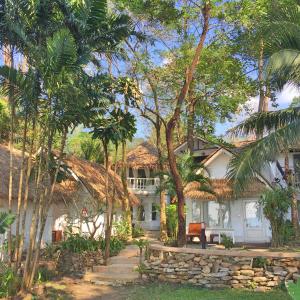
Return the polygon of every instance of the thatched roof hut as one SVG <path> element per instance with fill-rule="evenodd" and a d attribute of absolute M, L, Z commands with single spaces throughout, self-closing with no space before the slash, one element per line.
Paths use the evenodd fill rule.
<path fill-rule="evenodd" d="M 65 164 L 69 171 L 66 180 L 56 184 L 54 194 L 54 202 L 67 201 L 75 197 L 79 190 L 83 188 L 93 197 L 101 201 L 105 201 L 105 177 L 106 172 L 104 167 L 98 164 L 89 162 L 78 158 L 74 156 L 68 156 L 63 159 L 63 164 Z M 0 144 L 0 199 L 8 199 L 9 183 L 9 163 L 10 153 L 7 145 Z M 120 177 L 110 169 L 109 174 L 109 195 L 111 200 L 114 195 L 114 199 L 120 204 L 124 198 L 124 192 Z M 18 195 L 19 178 L 22 161 L 21 151 L 13 148 L 13 186 L 12 193 L 13 199 L 17 199 Z M 132 193 L 130 193 L 130 201 L 132 205 L 138 205 L 140 200 Z M 29 199 L 33 200 L 33 187 L 31 184 L 29 191 Z M 112 186 L 115 185 L 115 195 L 113 192 Z"/>
<path fill-rule="evenodd" d="M 185 197 L 197 200 L 208 201 L 227 200 L 231 200 L 237 197 L 234 192 L 231 181 L 226 179 L 211 179 L 210 184 L 211 184 L 211 188 L 214 193 L 210 193 L 205 191 L 200 191 L 200 183 L 196 182 L 192 182 L 187 185 L 184 190 Z M 240 197 L 251 197 L 259 195 L 266 190 L 266 185 L 256 178 L 244 191 Z"/>
<path fill-rule="evenodd" d="M 157 167 L 159 163 L 158 154 L 157 148 L 148 142 L 144 142 L 132 150 L 128 152 L 127 157 L 127 167 L 133 168 L 134 169 L 145 168 L 149 168 L 153 169 Z"/>

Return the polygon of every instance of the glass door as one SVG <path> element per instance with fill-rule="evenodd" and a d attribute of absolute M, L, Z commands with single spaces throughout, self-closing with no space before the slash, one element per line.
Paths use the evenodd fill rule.
<path fill-rule="evenodd" d="M 253 242 L 258 241 L 264 240 L 265 236 L 264 235 L 262 220 L 262 209 L 260 205 L 258 200 L 248 200 L 244 202 L 244 219 L 245 237 L 245 241 Z"/>

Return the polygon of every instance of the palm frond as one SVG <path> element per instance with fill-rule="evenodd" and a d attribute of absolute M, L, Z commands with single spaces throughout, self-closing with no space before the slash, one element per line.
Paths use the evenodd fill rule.
<path fill-rule="evenodd" d="M 300 107 L 293 107 L 289 108 L 276 111 L 255 113 L 252 116 L 230 130 L 229 133 L 234 134 L 232 135 L 239 136 L 253 134 L 261 134 L 267 131 L 269 132 L 283 127 L 293 122 L 300 121 Z"/>
<path fill-rule="evenodd" d="M 272 161 L 283 151 L 293 146 L 300 141 L 300 123 L 298 120 L 271 133 L 267 136 L 255 142 L 244 148 L 240 154 L 232 159 L 229 165 L 227 178 L 234 180 L 234 190 L 238 193 L 242 192 L 260 172 L 265 167 Z"/>
<path fill-rule="evenodd" d="M 76 66 L 77 54 L 77 48 L 73 37 L 68 29 L 61 29 L 54 34 L 53 37 L 47 40 L 47 52 L 48 64 L 49 62 L 48 68 L 54 73 L 58 73 L 64 68 L 73 68 Z"/>
<path fill-rule="evenodd" d="M 266 74 L 267 78 L 271 78 L 273 83 L 274 81 L 277 85 L 278 89 L 282 89 L 286 83 L 290 83 L 299 86 L 300 84 L 300 40 L 299 42 L 298 49 L 283 49 L 271 55 L 268 61 L 268 64 L 266 70 Z"/>

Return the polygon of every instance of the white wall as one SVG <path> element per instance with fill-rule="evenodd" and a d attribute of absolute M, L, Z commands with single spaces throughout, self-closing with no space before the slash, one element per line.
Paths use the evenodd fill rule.
<path fill-rule="evenodd" d="M 244 205 L 245 201 L 252 200 L 257 200 L 258 198 L 250 198 L 246 199 L 238 199 L 230 201 L 231 223 L 231 227 L 234 231 L 234 234 L 236 242 L 255 242 L 259 243 L 264 242 L 269 242 L 271 238 L 270 224 L 267 219 L 263 215 L 262 220 L 262 227 L 261 233 L 256 235 L 257 238 L 252 239 L 252 238 L 248 239 L 246 235 L 245 218 Z M 186 230 L 188 230 L 188 224 L 193 222 L 192 217 L 192 205 L 193 199 L 186 199 Z M 209 242 L 210 234 L 214 232 L 207 228 L 206 233 Z"/>
<path fill-rule="evenodd" d="M 225 178 L 227 173 L 228 165 L 232 156 L 232 155 L 227 152 L 220 150 L 215 158 L 207 165 L 207 168 L 210 178 L 219 179 Z"/>
<path fill-rule="evenodd" d="M 159 211 L 157 211 L 157 218 L 154 222 L 152 219 L 152 203 L 153 203 L 159 206 L 160 202 L 159 196 L 153 195 L 139 195 L 139 198 L 141 202 L 141 205 L 143 205 L 145 212 L 145 221 L 139 221 L 137 220 L 138 212 L 139 207 L 134 207 L 133 210 L 133 223 L 137 224 L 143 228 L 147 230 L 159 230 L 160 226 L 160 218 Z"/>

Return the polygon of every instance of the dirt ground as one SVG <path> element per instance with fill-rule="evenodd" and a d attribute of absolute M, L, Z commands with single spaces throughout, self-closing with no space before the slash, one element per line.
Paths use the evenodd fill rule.
<path fill-rule="evenodd" d="M 127 299 L 128 293 L 128 288 L 125 286 L 115 286 L 99 285 L 93 284 L 79 280 L 67 278 L 63 278 L 62 280 L 55 282 L 49 282 L 39 288 L 37 299 L 41 300 L 46 299 L 53 299 L 57 300 L 61 299 L 66 300 L 94 300 L 98 299 L 105 300 L 123 300 Z"/>

